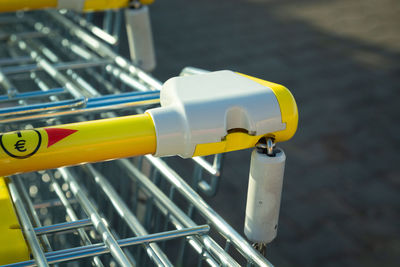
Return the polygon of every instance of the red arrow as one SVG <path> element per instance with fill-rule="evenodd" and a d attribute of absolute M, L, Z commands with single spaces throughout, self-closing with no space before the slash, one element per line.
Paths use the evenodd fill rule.
<path fill-rule="evenodd" d="M 43 129 L 47 132 L 48 138 L 48 143 L 47 147 L 49 147 L 53 145 L 63 139 L 72 134 L 76 132 L 77 130 L 68 129 L 56 128 L 45 128 Z"/>

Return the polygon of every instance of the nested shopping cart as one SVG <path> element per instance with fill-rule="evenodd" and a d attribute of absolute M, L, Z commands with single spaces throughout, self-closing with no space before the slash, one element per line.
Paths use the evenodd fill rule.
<path fill-rule="evenodd" d="M 203 200 L 200 194 L 211 196 L 216 193 L 221 172 L 223 152 L 257 145 L 259 153 L 275 159 L 272 165 L 260 159 L 261 164 L 252 175 L 269 171 L 273 164 L 276 177 L 283 176 L 284 153 L 273 146 L 272 141 L 286 140 L 293 135 L 297 125 L 297 110 L 286 90 L 273 84 L 240 74 L 226 71 L 211 73 L 193 68 L 184 69 L 180 77 L 163 84 L 146 72 L 154 67 L 150 36 L 144 36 L 144 45 L 137 40 L 137 24 L 149 11 L 135 2 L 135 10 L 114 10 L 83 15 L 65 9 L 7 13 L 0 15 L 0 134 L 0 176 L 9 176 L 0 178 L 0 263 L 15 266 L 79 265 L 112 266 L 208 266 L 266 266 L 271 265 L 261 253 L 264 248 L 263 241 L 276 235 L 276 221 L 270 222 L 272 231 L 266 239 L 256 239 L 264 234 L 251 231 L 254 222 L 249 222 L 246 235 L 258 244 L 253 246 L 237 232 Z M 224 106 L 244 97 L 238 90 L 232 93 L 236 98 L 224 99 L 236 84 L 255 86 L 253 98 L 268 104 L 266 117 L 258 117 L 260 107 L 251 99 L 245 98 L 244 105 L 255 106 L 254 115 L 237 104 L 226 115 Z M 210 123 L 218 124 L 217 117 L 197 121 L 199 107 L 201 113 L 209 109 L 215 114 L 224 113 L 226 135 L 217 142 L 201 141 L 214 136 L 218 127 L 207 128 Z M 168 159 L 155 157 L 174 154 L 190 158 L 183 167 L 193 169 L 193 177 L 182 177 L 168 165 Z M 129 23 L 131 53 L 133 62 L 119 55 L 121 25 Z M 278 217 L 281 179 L 271 183 L 275 194 L 269 195 L 269 205 L 273 215 L 261 213 L 267 218 Z M 258 94 L 266 86 L 272 88 L 271 95 L 281 95 L 278 99 Z M 257 207 L 264 207 L 261 202 L 249 204 L 254 213 L 258 214 Z M 263 123 L 273 130 L 260 134 Z M 262 183 L 257 183 L 251 190 L 255 194 Z M 291 110 L 282 108 L 281 101 L 286 101 Z M 190 94 L 181 89 L 191 87 Z M 220 95 L 212 93 L 222 87 Z"/>

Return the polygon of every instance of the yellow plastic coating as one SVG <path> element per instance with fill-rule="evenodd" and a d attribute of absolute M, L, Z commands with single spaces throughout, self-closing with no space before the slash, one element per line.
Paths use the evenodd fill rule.
<path fill-rule="evenodd" d="M 270 134 L 270 136 L 274 138 L 275 142 L 279 142 L 286 141 L 293 137 L 297 129 L 298 123 L 298 112 L 297 105 L 293 96 L 289 90 L 285 87 L 279 84 L 274 83 L 243 74 L 239 73 L 239 74 L 256 82 L 267 87 L 271 88 L 277 98 L 280 108 L 281 112 L 282 122 L 286 124 L 286 129 L 276 132 Z"/>
<path fill-rule="evenodd" d="M 156 150 L 156 138 L 154 124 L 149 114 L 142 114 L 123 117 L 91 121 L 27 130 L 11 132 L 0 135 L 0 176 L 4 176 L 19 173 L 54 168 L 64 166 L 76 165 L 81 163 L 94 162 L 147 154 L 154 154 Z"/>
<path fill-rule="evenodd" d="M 241 132 L 237 132 L 229 133 L 221 142 L 201 144 L 197 145 L 193 156 L 203 156 L 212 154 L 221 153 L 244 149 L 254 147 L 262 137 L 269 137 L 273 138 L 275 142 L 280 142 L 289 140 L 296 132 L 298 123 L 298 115 L 297 106 L 293 96 L 287 88 L 281 85 L 263 80 L 250 76 L 239 73 L 238 74 L 250 79 L 271 89 L 277 98 L 280 108 L 282 120 L 282 123 L 286 124 L 286 129 L 279 131 L 270 133 L 266 133 L 262 135 L 254 136 Z"/>
<path fill-rule="evenodd" d="M 40 9 L 45 8 L 57 7 L 57 0 L 0 0 L 0 12 L 8 12 L 20 10 Z"/>
<path fill-rule="evenodd" d="M 227 135 L 223 141 L 214 143 L 209 143 L 201 144 L 197 145 L 194 153 L 193 157 L 198 156 L 204 156 L 213 154 L 229 152 L 239 150 L 246 149 L 251 147 L 255 147 L 257 143 L 264 135 L 256 136 L 252 136 L 242 132 L 234 132 Z"/>
<path fill-rule="evenodd" d="M 0 245 L 0 265 L 3 265 L 26 260 L 29 260 L 29 250 L 26 242 L 22 233 L 21 228 L 14 209 L 11 198 L 7 187 L 6 178 L 0 176 Z"/>
<path fill-rule="evenodd" d="M 55 0 L 0 0 L 0 12 L 8 12 L 20 10 L 31 10 L 35 9 L 56 8 L 59 1 Z M 131 0 L 86 0 L 84 4 L 84 11 L 96 11 L 109 9 L 113 9 L 127 7 L 130 1 Z"/>
<path fill-rule="evenodd" d="M 139 0 L 141 4 L 145 5 L 149 5 L 153 3 L 155 1 L 153 0 Z"/>
<path fill-rule="evenodd" d="M 130 1 L 131 0 L 86 0 L 84 6 L 84 10 L 87 11 L 96 11 L 100 10 L 113 9 L 127 7 Z"/>

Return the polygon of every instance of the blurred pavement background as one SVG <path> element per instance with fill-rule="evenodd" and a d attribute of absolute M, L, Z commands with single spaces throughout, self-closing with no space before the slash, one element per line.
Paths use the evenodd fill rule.
<path fill-rule="evenodd" d="M 230 69 L 282 84 L 289 88 L 297 100 L 300 116 L 298 132 L 293 139 L 280 145 L 287 153 L 287 160 L 278 237 L 267 249 L 267 258 L 277 266 L 398 266 L 400 262 L 400 171 L 399 167 L 400 135 L 400 2 L 395 0 L 381 0 L 350 1 L 344 0 L 320 1 L 311 0 L 297 1 L 238 0 L 198 1 L 158 0 L 151 7 L 151 12 L 158 64 L 154 75 L 163 81 L 178 74 L 182 68 L 189 65 L 210 70 Z M 237 230 L 242 234 L 251 150 L 228 154 L 219 192 L 216 198 L 204 198 Z"/>

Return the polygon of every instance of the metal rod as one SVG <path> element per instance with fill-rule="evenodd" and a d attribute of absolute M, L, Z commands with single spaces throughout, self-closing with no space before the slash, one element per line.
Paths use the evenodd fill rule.
<path fill-rule="evenodd" d="M 134 237 L 118 240 L 118 245 L 121 247 L 126 247 L 136 245 L 144 244 L 154 242 L 159 242 L 173 239 L 177 238 L 190 236 L 197 235 L 203 235 L 208 233 L 210 229 L 208 225 L 202 225 L 194 227 L 176 230 L 157 233 L 138 237 Z M 106 246 L 102 244 L 92 244 L 94 245 L 84 246 L 79 248 L 67 249 L 62 250 L 53 252 L 45 253 L 49 263 L 51 264 L 84 258 L 93 256 L 100 255 L 110 252 L 110 249 Z M 13 264 L 5 265 L 9 267 L 14 266 L 35 266 L 35 264 L 32 260 L 30 261 L 26 261 Z"/>
<path fill-rule="evenodd" d="M 120 69 L 115 67 L 111 65 L 107 65 L 106 70 L 116 77 L 117 77 L 126 84 L 130 85 L 132 88 L 143 91 L 147 91 L 151 88 L 149 88 L 145 86 L 135 78 L 131 77 L 131 75 L 128 75 L 120 70 Z M 58 39 L 62 39 L 61 42 L 65 47 L 70 48 L 72 52 L 76 53 L 76 52 L 72 47 L 73 44 L 68 40 L 62 38 L 56 31 L 52 31 L 53 35 L 57 36 Z M 98 56 L 95 56 L 92 52 L 87 50 L 81 46 L 79 46 L 81 51 L 85 56 L 87 61 L 89 59 L 94 60 L 98 60 Z M 151 76 L 150 79 L 153 84 L 157 84 L 158 88 L 161 88 L 161 83 L 153 78 Z M 35 27 L 39 30 L 43 30 L 47 27 Z M 118 55 L 114 53 L 113 56 L 118 56 Z M 145 72 L 144 75 L 146 77 L 148 76 Z M 81 56 L 81 53 L 76 55 Z M 65 43 L 70 43 L 70 45 L 69 45 Z M 107 51 L 107 49 L 109 48 L 105 47 Z"/>
<path fill-rule="evenodd" d="M 94 51 L 99 52 L 103 56 L 106 56 L 112 59 L 118 65 L 122 68 L 128 70 L 132 74 L 138 78 L 142 83 L 139 82 L 134 78 L 121 71 L 121 70 L 111 65 L 108 65 L 106 70 L 112 74 L 116 77 L 120 78 L 123 82 L 127 83 L 134 88 L 142 91 L 146 91 L 150 89 L 144 85 L 150 86 L 158 90 L 161 90 L 162 85 L 159 81 L 152 77 L 148 74 L 137 68 L 114 52 L 108 47 L 94 39 L 88 34 L 84 31 L 80 29 L 71 29 L 71 33 L 79 35 L 75 35 L 84 41 L 86 45 L 94 50 Z M 55 13 L 50 13 L 50 15 L 55 16 L 61 20 L 59 21 L 67 26 L 74 26 L 74 23 L 59 14 Z M 93 53 L 85 50 L 85 54 L 90 55 Z M 92 58 L 99 58 L 92 55 Z M 87 42 L 88 37 L 91 41 Z M 54 35 L 58 35 L 55 31 Z M 60 43 L 65 43 L 64 40 Z M 60 35 L 58 38 L 62 38 Z M 96 44 L 92 43 L 96 41 Z M 106 53 L 104 55 L 102 53 Z M 141 84 L 144 83 L 145 85 Z"/>
<path fill-rule="evenodd" d="M 159 205 L 166 208 L 170 214 L 183 224 L 184 227 L 192 227 L 197 224 L 191 219 L 180 209 L 156 186 L 148 179 L 148 177 L 138 170 L 131 162 L 126 159 L 121 159 L 116 162 L 125 168 L 122 168 L 128 172 L 130 178 L 139 181 L 146 191 L 151 192 L 151 194 Z M 223 264 L 229 266 L 239 266 L 235 260 L 229 255 L 224 252 L 224 251 L 214 240 L 207 236 L 203 236 L 200 240 L 203 246 Z"/>
<path fill-rule="evenodd" d="M 5 124 L 5 123 L 20 122 L 34 120 L 53 118 L 57 118 L 65 116 L 80 115 L 97 112 L 108 111 L 119 109 L 135 107 L 139 108 L 140 107 L 145 107 L 151 105 L 158 104 L 160 99 L 156 98 L 156 99 L 141 101 L 137 101 L 119 104 L 113 104 L 115 105 L 96 107 L 97 108 L 84 109 L 70 110 L 55 112 L 40 114 L 24 116 L 16 117 L 14 118 L 0 119 L 0 123 Z"/>
<path fill-rule="evenodd" d="M 124 10 L 114 10 L 115 16 L 113 28 L 112 35 L 119 41 L 121 32 L 122 24 L 122 11 Z M 115 46 L 115 49 L 113 50 L 117 50 L 120 42 L 117 42 L 114 46 Z"/>
<path fill-rule="evenodd" d="M 19 38 L 25 39 L 40 38 L 46 35 L 42 34 L 44 33 L 41 33 L 34 31 L 32 32 L 22 32 L 18 33 L 2 34 L 0 36 L 0 41 L 4 41 L 8 39 L 12 38 L 12 36 L 15 36 Z"/>
<path fill-rule="evenodd" d="M 30 77 L 35 83 L 39 88 L 40 90 L 45 92 L 50 90 L 50 87 L 40 78 L 38 76 L 35 72 L 31 72 L 30 75 Z M 48 98 L 53 102 L 55 102 L 59 101 L 59 97 L 55 95 L 53 95 Z"/>
<path fill-rule="evenodd" d="M 140 94 L 135 92 L 131 93 L 125 93 L 117 95 L 109 96 L 104 96 L 93 98 L 86 99 L 84 98 L 69 100 L 60 101 L 51 103 L 44 103 L 4 108 L 0 108 L 0 116 L 6 116 L 17 115 L 37 112 L 54 110 L 59 109 L 74 108 L 83 107 L 89 109 L 93 108 L 104 107 L 123 104 L 144 101 L 151 100 L 155 100 L 159 98 L 159 92 L 150 91 L 152 92 L 144 92 Z M 31 92 L 24 95 L 20 94 L 15 94 L 15 97 L 11 98 L 12 99 L 8 98 L 8 100 L 20 99 L 24 99 L 30 96 L 45 96 L 50 94 L 50 91 L 40 93 L 41 91 L 36 92 Z M 0 101 L 2 101 L 6 96 L 0 96 Z M 57 92 L 58 93 L 64 92 L 62 89 Z"/>
<path fill-rule="evenodd" d="M 71 52 L 75 54 L 79 57 L 84 59 L 86 61 L 94 61 L 105 60 L 100 58 L 95 54 L 91 51 L 90 51 L 80 44 L 76 44 L 60 35 L 57 31 L 51 31 L 52 33 L 51 35 L 56 41 L 61 43 L 63 47 L 69 50 L 68 53 Z M 110 87 L 109 82 L 102 77 L 104 76 L 90 69 L 86 69 L 89 75 L 95 78 L 101 84 L 107 88 L 109 92 L 117 93 L 121 91 L 113 86 Z M 151 89 L 145 87 L 142 84 L 130 76 L 127 80 L 131 85 L 134 89 L 137 88 L 143 91 L 147 91 Z M 35 28 L 40 31 L 45 31 L 46 27 L 42 26 Z M 109 63 L 114 62 L 110 58 Z"/>
<path fill-rule="evenodd" d="M 132 64 L 127 60 L 117 54 L 108 47 L 94 38 L 84 30 L 76 26 L 76 24 L 64 17 L 56 11 L 50 10 L 46 10 L 47 14 L 48 14 L 57 21 L 62 24 L 68 29 L 69 29 L 71 34 L 74 35 L 84 42 L 86 45 L 101 55 L 105 57 L 113 59 L 116 64 L 122 68 L 128 70 L 132 74 L 138 77 L 142 81 L 146 84 L 155 89 L 159 91 L 162 87 L 162 83 Z"/>
<path fill-rule="evenodd" d="M 32 62 L 32 58 L 28 56 L 20 56 L 22 57 L 10 58 L 1 58 L 0 61 L 0 66 L 5 65 L 9 65 L 20 64 L 28 62 Z M 4 67 L 3 70 L 4 72 Z"/>
<path fill-rule="evenodd" d="M 24 114 L 38 112 L 49 111 L 59 109 L 66 109 L 75 108 L 86 105 L 86 99 L 84 98 L 78 98 L 80 99 L 66 100 L 57 102 L 49 103 L 45 103 L 35 104 L 23 106 L 19 106 L 4 108 L 0 109 L 0 115 L 3 116 L 7 116 Z"/>
<path fill-rule="evenodd" d="M 96 59 L 98 60 L 84 61 L 78 61 L 62 62 L 53 64 L 53 66 L 56 70 L 77 69 L 82 69 L 92 67 L 103 66 L 112 63 L 112 62 L 113 61 L 108 59 L 104 60 Z M 13 74 L 24 73 L 32 71 L 36 71 L 43 70 L 43 69 L 44 68 L 39 65 L 35 64 L 28 64 L 30 65 L 17 66 L 13 66 L 3 67 L 1 71 L 5 74 Z"/>
<path fill-rule="evenodd" d="M 3 110 L 3 115 L 13 115 L 20 114 L 28 112 L 34 112 L 50 110 L 58 108 L 58 105 L 60 105 L 64 108 L 69 107 L 69 106 L 64 107 L 64 102 L 57 104 L 51 104 L 49 108 L 47 104 L 40 104 L 22 108 L 21 107 L 6 109 Z M 66 71 L 82 86 L 84 90 L 92 95 L 99 95 L 93 88 L 78 75 L 70 70 Z M 148 90 L 148 89 L 138 82 L 121 72 L 115 69 L 112 69 L 114 73 L 118 72 L 118 75 L 132 86 L 139 89 L 143 91 Z M 39 47 L 41 51 L 47 51 L 48 49 L 42 45 L 35 41 L 31 41 L 34 47 Z M 48 58 L 54 61 L 58 61 L 58 57 L 49 50 L 45 55 L 52 54 L 52 56 Z M 129 103 L 129 99 L 124 101 L 119 101 L 114 103 L 109 101 L 108 105 L 119 105 L 123 103 Z M 36 25 L 41 23 L 36 23 L 35 26 L 36 30 L 44 30 L 46 27 Z M 31 54 L 34 53 L 35 57 L 38 58 L 37 54 L 38 52 L 30 48 Z M 67 39 L 63 39 L 61 43 L 64 45 L 66 40 Z M 75 107 L 76 103 L 72 103 L 70 107 Z M 79 104 L 83 105 L 84 103 L 80 100 Z M 87 54 L 91 54 L 88 51 L 83 51 Z M 70 45 L 66 44 L 66 46 L 72 49 Z M 61 67 L 69 67 L 67 65 Z M 146 98 L 141 100 L 147 100 Z M 75 64 L 80 64 L 79 62 Z M 24 45 L 21 46 L 25 47 Z"/>
<path fill-rule="evenodd" d="M 67 12 L 66 15 L 71 18 L 77 23 L 81 26 L 85 28 L 93 34 L 109 44 L 114 45 L 116 44 L 118 40 L 115 36 L 111 35 L 106 31 L 92 24 L 82 17 L 73 13 L 74 12 Z M 107 11 L 104 16 L 107 16 L 108 12 L 110 12 L 111 11 Z"/>
<path fill-rule="evenodd" d="M 84 96 L 87 97 L 91 97 L 100 96 L 100 94 L 88 83 L 78 74 L 72 69 L 67 69 L 66 73 L 75 83 L 81 90 L 78 91 Z M 53 63 L 60 62 L 60 58 L 53 51 L 49 49 L 45 45 L 38 42 L 34 40 L 29 40 L 28 43 L 33 51 L 40 53 L 46 57 Z M 69 47 L 73 51 L 75 47 L 68 44 L 71 42 L 63 40 L 61 43 L 61 45 Z M 59 82 L 63 82 L 60 75 Z"/>
<path fill-rule="evenodd" d="M 229 240 L 244 256 L 252 258 L 257 265 L 264 266 L 272 266 L 272 264 L 268 261 L 257 251 L 240 235 L 218 214 L 212 209 L 207 204 L 188 184 L 179 177 L 179 175 L 164 162 L 160 159 L 149 155 L 144 156 L 162 173 L 163 173 L 165 178 L 178 189 L 181 194 L 187 198 L 189 202 L 193 204 L 204 217 L 209 219 L 213 226 L 217 228 L 219 232 Z"/>
<path fill-rule="evenodd" d="M 0 83 L 4 88 L 6 91 L 7 95 L 11 96 L 15 94 L 16 92 L 15 86 L 12 84 L 2 71 L 0 68 Z"/>
<path fill-rule="evenodd" d="M 10 182 L 8 185 L 10 192 L 12 198 L 20 221 L 25 235 L 25 237 L 28 243 L 34 258 L 34 262 L 40 267 L 44 266 L 48 266 L 48 263 L 39 243 L 39 241 L 36 236 L 28 215 L 25 209 L 21 198 L 13 182 Z"/>
<path fill-rule="evenodd" d="M 99 172 L 91 165 L 89 164 L 82 167 L 89 172 L 95 181 L 107 196 L 110 200 L 115 209 L 121 217 L 127 224 L 134 233 L 139 236 L 148 235 L 148 233 L 130 209 L 120 197 L 113 187 L 100 172 Z M 149 255 L 155 262 L 159 266 L 173 266 L 166 255 L 162 251 L 157 244 L 146 245 L 147 249 L 146 250 Z"/>
<path fill-rule="evenodd" d="M 36 227 L 41 227 L 42 225 L 41 223 L 38 215 L 29 196 L 25 186 L 22 181 L 22 177 L 18 177 L 13 180 L 16 181 L 19 188 L 22 194 L 22 196 L 25 200 L 26 205 L 29 212 L 33 220 Z M 47 250 L 50 251 L 52 250 L 49 240 L 48 239 L 45 235 L 41 237 L 41 238 Z"/>
<path fill-rule="evenodd" d="M 201 172 L 198 174 L 200 175 L 198 183 L 198 187 L 206 196 L 210 197 L 215 196 L 217 192 L 221 174 L 220 172 L 221 168 L 222 160 L 224 156 L 224 154 L 216 154 L 213 161 L 213 165 L 212 165 L 205 160 L 205 159 L 201 157 L 197 157 L 193 158 L 197 163 L 207 171 L 209 172 L 211 176 L 210 179 L 210 183 L 205 180 L 206 179 L 200 179 L 203 177 Z"/>
<path fill-rule="evenodd" d="M 60 94 L 65 92 L 66 91 L 62 88 L 55 88 L 47 91 L 37 91 L 21 93 L 17 93 L 12 96 L 6 95 L 0 95 L 0 100 L 1 102 L 8 101 L 14 101 L 22 99 L 37 97 L 41 97 L 46 96 Z"/>
<path fill-rule="evenodd" d="M 95 208 L 86 195 L 82 190 L 75 179 L 71 174 L 70 171 L 65 168 L 60 168 L 59 170 L 65 182 L 67 182 L 72 192 L 77 199 L 79 201 L 83 208 L 90 218 L 95 228 L 101 236 L 106 246 L 110 251 L 110 252 L 119 264 L 123 266 L 132 266 L 129 260 L 122 250 L 112 234 Z"/>
<path fill-rule="evenodd" d="M 76 214 L 71 205 L 71 201 L 67 199 L 58 183 L 57 183 L 52 174 L 53 173 L 47 172 L 50 176 L 51 182 L 50 186 L 52 187 L 59 198 L 61 202 L 65 209 L 66 213 L 72 221 L 76 221 L 79 219 L 78 218 Z M 80 228 L 77 231 L 84 245 L 90 245 L 92 244 L 88 236 L 84 230 Z M 96 257 L 93 258 L 93 261 L 96 266 L 103 267 L 103 263 L 101 262 L 100 258 L 96 256 Z"/>
<path fill-rule="evenodd" d="M 79 228 L 90 226 L 92 225 L 92 222 L 88 219 L 83 219 L 81 220 L 67 222 L 46 226 L 38 227 L 34 228 L 36 235 L 40 235 L 58 232 L 70 230 L 74 229 Z"/>
<path fill-rule="evenodd" d="M 118 69 L 110 65 L 106 68 L 111 70 L 114 75 L 116 75 L 134 88 L 142 91 L 146 91 L 149 89 L 144 86 Z M 67 73 L 71 75 L 73 79 L 75 79 L 82 87 L 85 91 L 90 93 L 90 95 L 94 96 L 99 95 L 87 82 L 83 80 L 80 76 L 68 69 Z M 70 48 L 72 52 L 77 52 L 73 48 L 73 43 L 65 39 L 61 40 L 63 46 Z M 44 51 L 49 50 L 44 46 L 35 41 L 30 41 L 34 46 L 40 48 L 37 50 Z M 50 53 L 53 55 L 49 59 L 56 63 L 59 61 L 58 57 L 50 51 L 47 52 L 46 55 Z M 86 55 L 86 57 L 93 57 L 91 52 L 87 51 L 83 48 L 80 48 L 80 51 Z M 47 27 L 39 26 L 34 25 L 37 30 L 43 30 Z M 92 59 L 96 60 L 94 61 L 99 61 L 98 57 Z M 57 37 L 60 38 L 62 37 Z"/>
<path fill-rule="evenodd" d="M 108 10 L 103 13 L 103 28 L 105 32 L 109 33 L 111 32 L 112 22 L 112 15 L 113 15 L 111 10 Z"/>
<path fill-rule="evenodd" d="M 150 89 L 149 88 L 139 82 L 135 79 L 128 75 L 120 69 L 111 65 L 107 65 L 106 67 L 106 71 L 114 76 L 118 78 L 125 83 L 131 87 L 138 90 L 143 91 L 147 91 Z"/>
<path fill-rule="evenodd" d="M 81 98 L 82 96 L 79 89 L 73 84 L 62 74 L 56 69 L 53 66 L 49 61 L 43 58 L 36 52 L 29 47 L 26 42 L 17 38 L 16 39 L 19 48 L 24 51 L 27 51 L 30 55 L 37 63 L 40 66 L 53 78 L 57 81 L 65 88 L 76 98 Z"/>
<path fill-rule="evenodd" d="M 103 75 L 100 75 L 100 73 L 96 72 L 92 69 L 86 69 L 87 73 L 96 80 L 99 84 L 103 85 L 106 90 L 108 93 L 117 94 L 121 93 L 121 92 L 125 86 L 123 83 L 122 86 L 117 88 L 109 80 L 105 79 Z"/>
<path fill-rule="evenodd" d="M 22 121 L 23 120 L 30 119 L 43 118 L 48 116 L 41 114 L 42 115 L 29 116 L 21 118 L 17 118 L 4 120 L 2 122 Z M 132 106 L 132 103 L 125 101 L 118 102 L 114 103 L 107 103 L 110 105 L 116 105 L 111 108 L 122 108 L 125 106 Z M 46 27 L 41 26 L 37 26 L 36 24 L 40 24 L 38 23 L 35 24 L 35 28 L 38 30 L 44 30 Z M 56 55 L 51 56 L 53 57 L 49 57 L 54 60 L 58 60 Z M 85 50 L 84 53 L 87 55 L 91 55 L 91 53 L 90 52 Z M 60 41 L 64 46 L 66 39 L 64 39 Z M 87 112 L 96 111 L 99 109 L 94 109 L 89 111 Z M 46 51 L 48 50 L 46 47 L 42 47 L 41 45 L 38 45 L 44 49 L 47 49 Z M 123 102 L 127 102 L 127 105 L 123 105 Z M 71 113 L 76 113 L 75 111 L 71 111 Z M 68 111 L 67 113 L 63 113 L 63 115 L 69 113 Z M 36 108 L 40 108 L 43 106 L 40 106 Z M 96 59 L 94 60 L 98 61 L 100 60 Z M 51 52 L 47 53 L 46 54 L 46 55 L 50 53 Z M 68 41 L 68 43 L 72 43 L 70 42 Z M 73 52 L 75 52 L 72 48 Z M 93 95 L 93 91 L 91 94 Z M 33 111 L 37 111 L 39 110 L 35 110 Z M 54 114 L 55 116 L 58 114 Z M 87 85 L 86 81 L 85 84 Z M 38 46 L 37 43 L 36 46 Z M 83 49 L 84 48 L 80 49 L 83 50 Z M 35 81 L 37 79 L 36 77 Z M 85 90 L 87 90 L 86 87 Z M 55 97 L 53 96 L 52 96 L 53 98 Z M 29 109 L 27 108 L 26 108 L 27 110 Z"/>
<path fill-rule="evenodd" d="M 216 168 L 217 167 L 212 165 L 208 162 L 202 157 L 193 157 L 192 159 L 199 165 L 204 169 L 210 174 L 213 175 L 218 176 L 220 175 L 219 170 Z"/>

